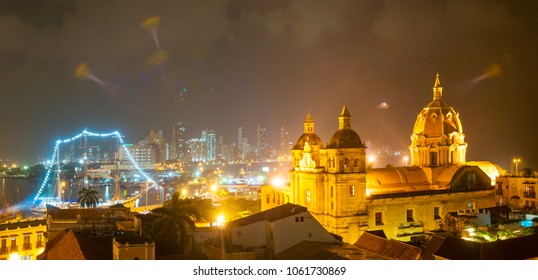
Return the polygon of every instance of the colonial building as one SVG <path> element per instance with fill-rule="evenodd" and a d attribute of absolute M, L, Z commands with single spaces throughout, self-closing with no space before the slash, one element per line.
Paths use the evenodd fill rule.
<path fill-rule="evenodd" d="M 526 208 L 530 210 L 536 210 L 536 206 L 538 203 L 538 197 L 535 195 L 538 188 L 538 178 L 534 177 L 508 176 L 503 176 L 498 178 L 496 185 L 496 200 L 499 205 L 506 205 L 516 209 L 522 209 Z"/>
<path fill-rule="evenodd" d="M 44 252 L 47 239 L 46 233 L 47 231 L 47 222 L 43 219 L 32 220 L 21 221 L 10 223 L 5 223 L 0 225 L 0 260 L 4 260 L 8 259 L 13 260 L 36 260 L 40 254 Z"/>
<path fill-rule="evenodd" d="M 344 242 L 355 243 L 361 234 L 368 230 L 383 230 L 389 238 L 405 241 L 422 237 L 425 232 L 437 229 L 442 218 L 447 212 L 466 211 L 495 206 L 495 194 L 491 183 L 499 173 L 495 165 L 488 162 L 466 164 L 466 153 L 467 145 L 458 113 L 443 100 L 440 80 L 437 74 L 433 89 L 433 100 L 418 114 L 411 137 L 410 151 L 411 161 L 409 166 L 389 168 L 366 169 L 365 157 L 367 148 L 357 133 L 352 129 L 350 112 L 345 105 L 338 119 L 339 128 L 326 145 L 315 133 L 313 118 L 309 113 L 304 123 L 304 133 L 300 136 L 292 150 L 292 168 L 289 173 L 290 177 L 290 186 L 269 193 L 262 193 L 262 199 L 267 199 L 274 203 L 273 197 L 290 197 L 289 202 L 307 207 L 308 211 L 329 231 L 343 237 Z M 289 201 L 282 199 L 282 203 Z"/>

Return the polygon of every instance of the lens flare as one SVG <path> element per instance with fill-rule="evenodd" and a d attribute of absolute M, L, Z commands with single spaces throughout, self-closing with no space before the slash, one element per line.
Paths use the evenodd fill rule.
<path fill-rule="evenodd" d="M 487 79 L 491 78 L 495 78 L 499 77 L 502 73 L 502 69 L 500 65 L 496 63 L 492 63 L 485 72 L 473 80 L 474 83 Z"/>
<path fill-rule="evenodd" d="M 380 109 L 384 110 L 389 108 L 389 105 L 385 102 L 383 102 L 377 105 L 378 109 Z"/>
<path fill-rule="evenodd" d="M 150 31 L 155 31 L 158 27 L 160 21 L 160 17 L 158 16 L 153 16 L 155 17 L 151 17 L 145 20 L 141 23 L 141 27 Z"/>
<path fill-rule="evenodd" d="M 151 17 L 145 20 L 141 23 L 141 27 L 149 31 L 152 35 L 156 45 L 157 49 L 157 50 L 161 50 L 160 44 L 157 35 L 157 30 L 159 25 L 160 19 L 159 15 L 154 17 Z"/>
<path fill-rule="evenodd" d="M 161 51 L 157 51 L 150 55 L 146 60 L 146 64 L 150 65 L 151 66 L 161 65 L 165 63 L 168 59 L 168 53 L 169 52 L 160 50 Z"/>
<path fill-rule="evenodd" d="M 87 63 L 80 63 L 75 69 L 75 77 L 78 79 L 86 79 L 91 80 L 101 85 L 102 85 L 106 84 L 100 79 L 94 75 L 93 74 L 90 69 Z"/>

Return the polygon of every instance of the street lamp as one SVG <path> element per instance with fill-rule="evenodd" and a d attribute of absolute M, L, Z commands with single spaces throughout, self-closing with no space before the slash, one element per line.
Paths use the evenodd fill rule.
<path fill-rule="evenodd" d="M 519 173 L 518 170 L 518 166 L 521 161 L 521 159 L 519 158 L 514 158 L 513 161 L 514 165 L 515 163 L 516 177 Z"/>
<path fill-rule="evenodd" d="M 408 166 L 408 160 L 409 160 L 408 156 L 404 156 L 403 159 L 405 163 L 405 166 Z"/>

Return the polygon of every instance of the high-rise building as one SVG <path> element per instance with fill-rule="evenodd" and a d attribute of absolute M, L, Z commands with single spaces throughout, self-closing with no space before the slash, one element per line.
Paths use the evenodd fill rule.
<path fill-rule="evenodd" d="M 256 157 L 258 161 L 263 161 L 268 159 L 268 146 L 266 142 L 265 141 L 265 137 L 266 129 L 262 127 L 259 125 L 257 125 L 257 140 L 256 153 Z"/>
<path fill-rule="evenodd" d="M 242 127 L 240 127 L 238 128 L 237 141 L 237 147 L 240 151 L 243 150 L 243 134 Z"/>
<path fill-rule="evenodd" d="M 177 122 L 173 127 L 173 151 L 175 154 L 175 159 L 183 163 L 189 162 L 191 160 L 187 154 L 188 148 L 186 144 L 187 138 L 187 130 L 186 128 L 188 124 L 183 122 Z"/>
<path fill-rule="evenodd" d="M 202 131 L 202 140 L 204 141 L 206 154 L 203 160 L 204 161 L 215 161 L 217 157 L 216 146 L 216 135 L 215 131 L 211 129 L 209 130 L 208 131 L 207 129 Z"/>
<path fill-rule="evenodd" d="M 207 153 L 206 150 L 205 146 L 206 142 L 202 140 L 204 139 L 197 138 L 193 138 L 186 141 L 186 145 L 188 148 L 188 150 L 184 159 L 186 163 L 191 162 L 201 162 L 205 161 Z"/>
<path fill-rule="evenodd" d="M 223 137 L 222 135 L 218 135 L 217 138 L 217 156 L 216 160 L 220 161 L 221 160 L 223 159 L 223 145 L 224 147 L 223 141 Z"/>
<path fill-rule="evenodd" d="M 156 131 L 152 129 L 150 130 L 149 139 L 149 143 L 150 145 L 154 145 L 155 154 L 156 158 L 155 159 L 156 163 L 164 163 L 167 159 L 167 148 L 166 138 L 165 138 L 162 130 L 160 130 Z"/>
<path fill-rule="evenodd" d="M 144 139 L 146 140 L 139 141 L 139 143 L 132 145 L 126 144 L 125 146 L 131 155 L 132 159 L 139 165 L 152 165 L 156 163 L 157 155 L 156 146 L 150 143 L 148 138 Z M 129 162 L 127 155 L 125 153 L 124 149 L 119 149 L 119 160 L 123 162 Z"/>

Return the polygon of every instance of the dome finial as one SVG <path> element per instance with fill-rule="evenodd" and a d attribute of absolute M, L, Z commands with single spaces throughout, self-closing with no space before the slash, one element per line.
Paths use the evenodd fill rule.
<path fill-rule="evenodd" d="M 345 104 L 340 115 L 340 117 L 351 117 L 351 116 Z"/>
<path fill-rule="evenodd" d="M 310 111 L 307 115 L 305 122 L 307 122 L 312 123 L 313 121 L 312 117 L 311 116 Z"/>
<path fill-rule="evenodd" d="M 339 129 L 350 129 L 351 127 L 351 116 L 346 106 L 344 104 L 344 106 L 341 113 L 339 117 Z"/>
<path fill-rule="evenodd" d="M 442 89 L 443 89 L 440 82 L 439 74 L 437 71 L 436 76 L 436 78 L 433 89 L 433 100 L 438 100 L 442 98 Z"/>
<path fill-rule="evenodd" d="M 314 133 L 314 122 L 311 116 L 310 112 L 309 112 L 305 121 L 304 122 L 304 133 Z"/>

